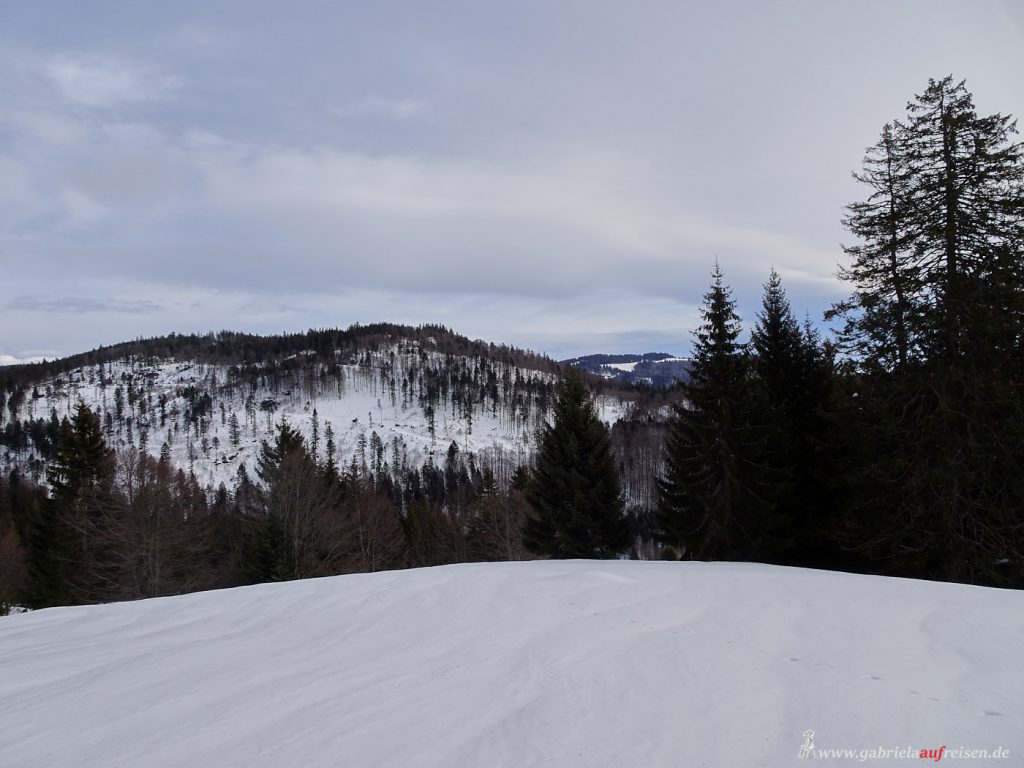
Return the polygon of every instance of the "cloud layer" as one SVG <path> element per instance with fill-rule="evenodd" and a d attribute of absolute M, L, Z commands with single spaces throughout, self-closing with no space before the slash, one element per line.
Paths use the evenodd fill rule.
<path fill-rule="evenodd" d="M 880 129 L 929 78 L 953 69 L 973 86 L 981 110 L 1024 112 L 1016 75 L 1024 66 L 1019 10 L 996 0 L 979 9 L 920 0 L 893 8 L 882 3 L 845 7 L 727 4 L 698 10 L 653 1 L 642 9 L 567 2 L 555 13 L 548 3 L 433 9 L 409 2 L 358 10 L 300 4 L 292 11 L 183 3 L 137 10 L 129 19 L 73 3 L 16 8 L 0 37 L 0 88 L 7 96 L 0 133 L 0 355 L 66 354 L 142 334 L 232 328 L 265 332 L 358 322 L 443 322 L 465 333 L 564 355 L 598 351 L 686 351 L 712 263 L 719 258 L 749 319 L 770 265 L 782 273 L 797 312 L 816 316 L 844 292 L 833 276 L 842 256 L 841 208 L 860 194 L 848 176 Z M 876 11 L 889 7 L 890 27 L 878 29 Z"/>

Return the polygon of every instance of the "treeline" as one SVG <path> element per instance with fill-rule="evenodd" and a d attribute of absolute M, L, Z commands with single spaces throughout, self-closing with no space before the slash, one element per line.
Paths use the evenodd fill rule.
<path fill-rule="evenodd" d="M 1008 116 L 978 116 L 963 82 L 935 81 L 908 105 L 906 119 L 887 125 L 856 178 L 869 188 L 867 200 L 850 205 L 845 223 L 858 241 L 846 249 L 853 263 L 840 274 L 854 287 L 851 297 L 826 314 L 845 323 L 833 342 L 823 342 L 812 323 L 796 321 L 777 272 L 771 271 L 749 343 L 740 342 L 743 329 L 731 292 L 717 263 L 703 304 L 690 373 L 666 428 L 656 513 L 632 520 L 624 515 L 620 479 L 624 468 L 579 376 L 566 375 L 557 391 L 553 423 L 542 431 L 535 468 L 527 490 L 530 511 L 523 534 L 530 549 L 552 557 L 615 557 L 657 543 L 659 557 L 711 560 L 747 560 L 1012 587 L 1024 587 L 1024 378 L 1024 146 L 1010 140 L 1016 128 Z M 625 433 L 645 447 L 657 439 L 636 422 Z"/>
<path fill-rule="evenodd" d="M 355 458 L 348 467 L 339 467 L 332 458 L 317 460 L 303 437 L 285 422 L 279 423 L 274 441 L 263 442 L 254 478 L 242 467 L 232 488 L 222 485 L 211 495 L 181 469 L 174 469 L 166 452 L 158 458 L 136 449 L 114 451 L 107 446 L 100 421 L 84 404 L 62 424 L 48 475 L 49 492 L 14 472 L 0 480 L 0 608 L 16 604 L 39 607 L 142 598 L 271 581 L 470 561 L 523 559 L 522 532 L 526 514 L 524 470 L 506 488 L 499 488 L 491 472 L 462 457 L 453 443 L 441 468 L 429 461 L 398 484 L 380 466 L 364 469 Z"/>
<path fill-rule="evenodd" d="M 100 347 L 91 351 L 52 361 L 0 367 L 0 394 L 22 393 L 37 382 L 71 372 L 75 369 L 128 359 L 150 360 L 183 359 L 204 363 L 241 366 L 313 353 L 322 361 L 345 359 L 366 350 L 375 351 L 401 340 L 413 340 L 423 347 L 440 353 L 472 357 L 481 356 L 511 365 L 554 373 L 559 369 L 557 363 L 546 356 L 531 351 L 469 339 L 444 326 L 427 324 L 416 327 L 385 323 L 354 325 L 346 329 L 319 329 L 300 333 L 265 336 L 227 331 L 204 334 L 175 334 Z"/>
<path fill-rule="evenodd" d="M 741 323 L 719 269 L 705 301 L 685 404 L 676 408 L 668 441 L 657 530 L 670 555 L 719 559 L 751 559 L 1006 586 L 1024 586 L 1024 320 L 1024 150 L 1011 140 L 1015 123 L 1003 115 L 978 116 L 964 84 L 945 77 L 909 103 L 906 118 L 886 126 L 856 177 L 867 189 L 867 198 L 850 206 L 845 222 L 857 243 L 845 249 L 853 263 L 841 273 L 854 292 L 827 315 L 845 321 L 834 345 L 820 343 L 811 327 L 798 327 L 776 274 L 770 278 L 750 346 L 738 343 Z"/>

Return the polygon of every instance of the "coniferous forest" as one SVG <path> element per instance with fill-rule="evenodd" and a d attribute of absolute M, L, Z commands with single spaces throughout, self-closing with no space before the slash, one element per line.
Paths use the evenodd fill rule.
<path fill-rule="evenodd" d="M 767 271 L 761 309 L 753 319 L 739 317 L 724 265 L 714 264 L 694 338 L 689 378 L 668 390 L 637 386 L 616 393 L 630 408 L 609 427 L 599 419 L 593 396 L 614 386 L 529 352 L 468 341 L 440 327 L 379 326 L 266 338 L 238 334 L 141 340 L 54 362 L 0 369 L 0 443 L 17 456 L 31 448 L 39 463 L 0 476 L 0 608 L 14 604 L 38 607 L 139 598 L 260 582 L 458 562 L 546 557 L 631 557 L 753 561 L 1021 588 L 1024 584 L 1024 337 L 1024 153 L 1011 116 L 978 114 L 965 84 L 948 77 L 930 82 L 879 135 L 855 176 L 863 195 L 847 207 L 845 259 L 840 274 L 850 295 L 823 312 L 833 330 L 795 316 L 779 273 Z M 93 365 L 102 380 L 112 362 L 131 357 L 207 361 L 231 367 L 231 379 L 217 384 L 243 395 L 286 381 L 334 382 L 330 360 L 340 354 L 357 360 L 397 338 L 441 345 L 417 370 L 394 367 L 383 398 L 421 406 L 433 439 L 436 418 L 507 414 L 514 430 L 529 432 L 533 448 L 523 455 L 477 456 L 453 441 L 419 465 L 374 436 L 352 456 L 338 455 L 331 426 L 306 436 L 274 416 L 276 401 L 247 402 L 243 424 L 194 388 L 185 414 L 170 414 L 130 384 L 103 416 L 78 403 L 69 416 L 16 417 L 44 382 Z M 218 454 L 205 430 L 221 418 L 226 454 L 261 419 L 274 421 L 273 435 L 262 442 L 252 472 L 241 467 L 230 483 L 203 486 L 190 468 L 173 462 L 169 445 L 147 445 L 148 424 L 180 418 L 190 451 Z"/>

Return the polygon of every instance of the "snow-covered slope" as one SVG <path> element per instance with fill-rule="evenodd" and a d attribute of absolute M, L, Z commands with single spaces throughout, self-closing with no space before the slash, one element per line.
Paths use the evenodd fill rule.
<path fill-rule="evenodd" d="M 24 768 L 92 765 L 145 767 L 430 766 L 716 766 L 723 768 L 814 764 L 797 756 L 809 730 L 816 749 L 1006 748 L 1010 759 L 967 761 L 971 765 L 1015 765 L 1024 759 L 1024 593 L 972 587 L 752 565 L 638 562 L 536 562 L 453 566 L 259 586 L 123 604 L 52 609 L 0 619 L 0 764 Z M 822 764 L 858 763 L 855 756 Z"/>
<path fill-rule="evenodd" d="M 542 399 L 543 385 L 554 383 L 553 375 L 478 358 L 444 355 L 407 342 L 327 362 L 295 355 L 259 368 L 260 374 L 242 379 L 236 367 L 185 360 L 134 358 L 76 369 L 59 377 L 39 382 L 12 412 L 13 418 L 29 421 L 69 416 L 79 401 L 89 406 L 106 426 L 108 443 L 116 448 L 139 446 L 158 456 L 165 443 L 176 465 L 194 473 L 202 485 L 232 484 L 240 464 L 251 472 L 262 441 L 271 440 L 282 419 L 299 429 L 313 445 L 314 421 L 318 429 L 317 454 L 325 458 L 328 426 L 333 436 L 336 462 L 346 466 L 354 456 L 360 463 L 372 465 L 374 444 L 391 469 L 407 466 L 417 468 L 430 457 L 441 465 L 453 441 L 461 451 L 507 473 L 529 460 L 536 430 L 550 415 L 550 399 Z M 36 480 L 46 479 L 32 444 L 21 454 L 0 446 L 0 470 L 33 467 Z M 630 404 L 604 394 L 595 400 L 600 417 L 610 424 L 622 417 Z"/>

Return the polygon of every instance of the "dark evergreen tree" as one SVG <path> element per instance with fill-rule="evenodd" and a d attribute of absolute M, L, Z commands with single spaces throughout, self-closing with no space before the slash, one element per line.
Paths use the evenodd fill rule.
<path fill-rule="evenodd" d="M 908 122 L 905 129 L 910 147 L 914 206 L 907 217 L 913 240 L 912 262 L 933 298 L 933 309 L 928 314 L 925 342 L 930 356 L 959 356 L 980 340 L 991 353 L 1009 352 L 988 333 L 992 314 L 1005 308 L 983 302 L 997 288 L 1020 295 L 1022 266 L 1002 257 L 1008 252 L 1020 255 L 1024 234 L 1024 145 L 1010 141 L 1016 129 L 1013 119 L 999 114 L 979 117 L 963 81 L 956 83 L 950 75 L 939 81 L 930 81 L 927 90 L 908 104 Z M 975 326 L 982 338 L 975 338 Z"/>
<path fill-rule="evenodd" d="M 971 94 L 951 77 L 929 81 L 928 89 L 908 104 L 906 121 L 887 125 L 878 144 L 868 150 L 864 171 L 854 177 L 870 189 L 868 199 L 850 205 L 844 223 L 859 242 L 845 249 L 854 262 L 839 275 L 855 286 L 853 295 L 829 314 L 847 318 L 843 339 L 864 365 L 877 365 L 888 371 L 914 358 L 957 360 L 976 349 L 993 354 L 1014 354 L 1023 313 L 1024 267 L 1020 260 L 1024 238 L 1024 146 L 1011 140 L 1016 131 L 1014 120 L 1004 115 L 977 116 Z M 992 333 L 1000 329 L 1008 332 L 996 339 Z"/>
<path fill-rule="evenodd" d="M 68 504 L 101 484 L 111 476 L 113 469 L 113 451 L 107 446 L 99 421 L 91 410 L 83 403 L 79 403 L 71 420 L 63 425 L 59 439 L 56 454 L 50 468 L 49 477 L 53 498 L 61 504 Z"/>
<path fill-rule="evenodd" d="M 768 281 L 764 286 L 761 311 L 751 335 L 754 371 L 765 388 L 773 406 L 786 410 L 802 395 L 800 391 L 804 361 L 804 340 L 802 332 L 793 314 L 779 274 L 772 268 Z"/>
<path fill-rule="evenodd" d="M 284 460 L 289 454 L 299 451 L 306 451 L 305 442 L 300 432 L 283 420 L 278 426 L 278 431 L 273 444 L 266 441 L 261 442 L 261 450 L 256 463 L 256 472 L 258 477 L 267 487 L 271 487 L 278 477 Z"/>
<path fill-rule="evenodd" d="M 329 477 L 340 478 L 340 469 L 336 460 L 336 446 L 332 424 L 328 420 L 325 427 L 325 445 L 326 457 L 323 465 L 325 474 Z"/>
<path fill-rule="evenodd" d="M 631 531 L 624 515 L 618 472 L 611 452 L 608 430 L 598 417 L 582 374 L 577 369 L 569 369 L 559 383 L 555 399 L 553 423 L 544 427 L 540 436 L 536 465 L 526 490 L 526 497 L 531 509 L 524 528 L 523 539 L 527 549 L 537 554 L 557 558 L 613 558 L 627 550 L 631 542 Z"/>
<path fill-rule="evenodd" d="M 99 542 L 112 499 L 113 452 L 107 447 L 99 421 L 88 407 L 79 403 L 71 420 L 62 423 L 49 473 L 51 496 L 45 503 L 35 505 L 23 523 L 23 534 L 28 556 L 29 602 L 34 608 L 96 601 L 105 553 Z"/>
<path fill-rule="evenodd" d="M 790 547 L 784 558 L 787 562 L 818 567 L 835 567 L 842 564 L 830 536 L 835 520 L 831 489 L 832 455 L 830 435 L 832 424 L 828 412 L 832 373 L 831 353 L 821 343 L 819 335 L 808 319 L 802 329 L 793 315 L 779 275 L 773 269 L 764 288 L 762 308 L 751 336 L 756 383 L 752 396 L 757 396 L 766 427 L 765 461 L 771 469 L 773 482 L 777 482 L 776 516 L 781 525 L 785 520 L 790 527 L 784 538 Z"/>
<path fill-rule="evenodd" d="M 1024 147 L 1011 141 L 1016 125 L 1005 115 L 978 116 L 964 84 L 949 77 L 933 82 L 908 105 L 906 122 L 894 124 L 889 152 L 898 171 L 888 224 L 875 226 L 877 184 L 867 202 L 851 205 L 846 224 L 861 242 L 851 250 L 855 265 L 842 275 L 854 284 L 854 298 L 833 310 L 847 318 L 846 332 L 856 372 L 847 423 L 861 446 L 849 450 L 856 457 L 846 498 L 847 544 L 880 561 L 880 568 L 890 572 L 987 583 L 1021 583 L 1024 566 L 1024 538 L 1018 510 L 1024 507 L 1024 478 L 1016 469 L 1024 459 L 1024 401 L 1021 388 L 1024 299 Z M 897 338 L 905 333 L 905 364 L 876 340 Z M 895 305 L 899 285 L 905 312 L 872 312 L 874 307 Z M 872 276 L 887 269 L 890 280 L 878 281 Z"/>
<path fill-rule="evenodd" d="M 319 452 L 320 429 L 318 412 L 316 408 L 314 408 L 312 414 L 312 428 L 310 444 L 311 453 L 314 459 L 317 459 Z"/>
<path fill-rule="evenodd" d="M 685 557 L 696 559 L 772 559 L 782 546 L 778 538 L 785 525 L 776 515 L 775 499 L 779 483 L 766 459 L 767 433 L 752 394 L 750 362 L 743 344 L 738 342 L 741 326 L 729 288 L 725 285 L 721 270 L 716 263 L 712 284 L 701 312 L 703 321 L 695 335 L 694 361 L 689 381 L 684 385 L 685 401 L 675 407 L 665 447 L 665 476 L 659 483 L 660 503 L 657 519 L 660 539 L 667 545 L 679 549 Z"/>
<path fill-rule="evenodd" d="M 255 582 L 279 581 L 296 578 L 297 561 L 290 528 L 294 528 L 295 518 L 306 511 L 295 509 L 295 486 L 292 475 L 300 472 L 305 483 L 313 483 L 319 476 L 301 433 L 282 419 L 273 443 L 263 440 L 256 464 L 256 472 L 264 487 L 259 495 L 262 513 L 256 522 L 256 542 L 253 557 L 246 568 L 249 578 Z"/>
<path fill-rule="evenodd" d="M 913 205 L 911 158 L 907 133 L 903 125 L 885 124 L 879 142 L 868 148 L 862 172 L 853 174 L 855 179 L 870 189 L 867 199 L 849 205 L 843 223 L 858 239 L 854 245 L 843 247 L 846 254 L 852 258 L 852 266 L 840 268 L 839 276 L 857 287 L 850 298 L 834 306 L 826 317 L 845 316 L 847 325 L 839 331 L 839 338 L 849 352 L 889 370 L 902 366 L 920 354 L 920 340 L 914 332 L 926 302 L 921 290 L 921 279 L 906 258 L 913 241 L 913 231 L 907 218 Z"/>
<path fill-rule="evenodd" d="M 802 533 L 806 531 L 808 522 L 802 493 L 804 461 L 799 417 L 804 409 L 806 361 L 803 334 L 793 314 L 779 275 L 773 268 L 763 290 L 762 307 L 752 332 L 750 345 L 753 379 L 750 384 L 747 395 L 761 411 L 764 427 L 763 455 L 760 460 L 770 467 L 779 485 L 776 501 L 776 512 L 793 523 L 789 536 L 795 554 L 804 546 Z"/>

